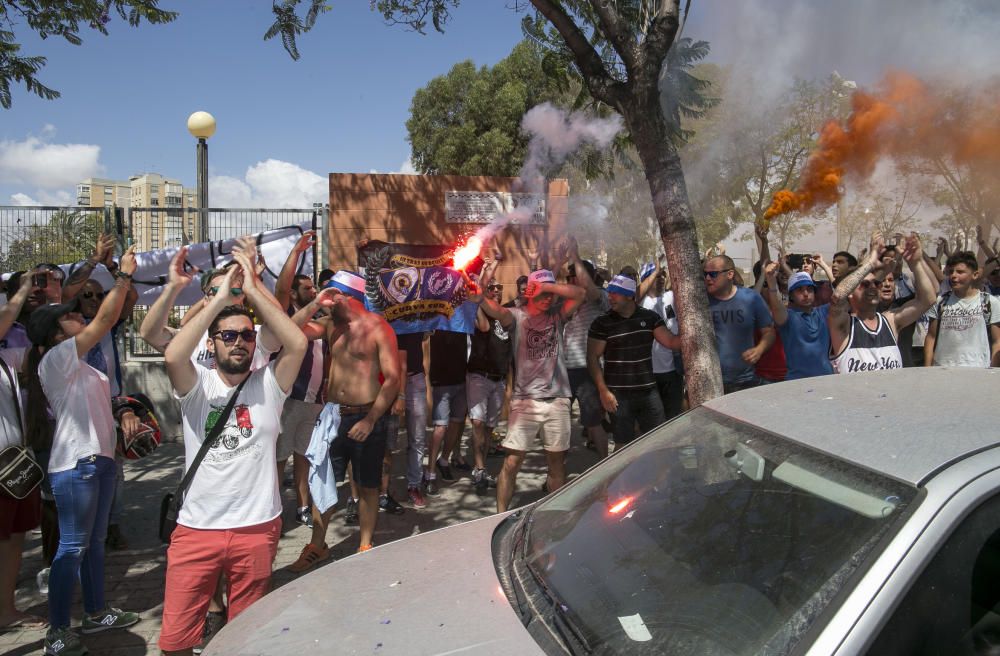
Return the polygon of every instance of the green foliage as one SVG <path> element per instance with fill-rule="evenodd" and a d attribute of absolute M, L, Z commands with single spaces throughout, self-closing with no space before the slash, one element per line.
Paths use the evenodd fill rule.
<path fill-rule="evenodd" d="M 304 15 L 300 16 L 300 6 L 303 0 L 272 0 L 272 11 L 276 20 L 264 34 L 264 40 L 268 40 L 280 35 L 283 47 L 292 59 L 297 61 L 300 57 L 297 47 L 296 37 L 307 32 L 312 29 L 320 13 L 330 11 L 330 6 L 323 0 L 306 0 L 307 4 Z"/>
<path fill-rule="evenodd" d="M 411 159 L 416 170 L 425 174 L 444 174 L 517 176 L 525 157 L 527 140 L 520 130 L 521 119 L 529 108 L 546 101 L 558 101 L 562 95 L 558 86 L 545 74 L 540 51 L 528 41 L 516 45 L 510 55 L 493 66 L 476 69 L 471 60 L 457 64 L 446 74 L 433 79 L 413 96 L 407 128 L 412 151 Z"/>
<path fill-rule="evenodd" d="M 17 237 L 11 241 L 5 252 L 0 253 L 0 270 L 7 271 L 26 270 L 44 261 L 58 264 L 76 262 L 91 256 L 98 236 L 104 225 L 104 214 L 100 211 L 70 211 L 60 210 L 52 214 L 46 223 L 30 225 L 19 231 Z"/>
<path fill-rule="evenodd" d="M 450 10 L 459 6 L 461 0 L 371 0 L 371 9 L 380 13 L 388 25 L 405 25 L 417 32 L 423 34 L 429 17 L 435 30 L 443 33 L 445 25 L 450 17 Z"/>
<path fill-rule="evenodd" d="M 0 23 L 12 28 L 22 22 L 42 39 L 57 35 L 73 45 L 82 45 L 81 30 L 87 27 L 104 35 L 108 34 L 107 27 L 114 13 L 134 27 L 144 20 L 152 24 L 170 23 L 178 16 L 177 12 L 159 9 L 157 0 L 75 0 L 71 2 L 54 2 L 50 0 L 0 0 Z M 46 99 L 58 99 L 59 93 L 41 83 L 35 76 L 46 63 L 46 58 L 39 56 L 21 57 L 15 33 L 9 30 L 0 30 L 0 107 L 10 108 L 12 103 L 10 83 L 23 83 L 28 91 Z"/>

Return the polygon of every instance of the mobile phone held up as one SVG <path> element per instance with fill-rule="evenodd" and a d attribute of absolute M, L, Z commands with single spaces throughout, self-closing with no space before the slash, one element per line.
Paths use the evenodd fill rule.
<path fill-rule="evenodd" d="M 42 289 L 47 287 L 48 283 L 48 277 L 47 273 L 36 273 L 32 275 L 32 285 L 33 287 Z"/>

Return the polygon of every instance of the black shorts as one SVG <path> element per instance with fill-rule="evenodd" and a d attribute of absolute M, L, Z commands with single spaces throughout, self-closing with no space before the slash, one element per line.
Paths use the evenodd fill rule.
<path fill-rule="evenodd" d="M 386 416 L 384 415 L 376 421 L 370 434 L 362 443 L 346 436 L 350 429 L 367 415 L 362 413 L 342 416 L 337 436 L 330 445 L 331 462 L 336 480 L 341 483 L 345 479 L 348 463 L 352 466 L 353 479 L 361 488 L 379 488 L 381 484 L 382 466 L 387 441 Z"/>

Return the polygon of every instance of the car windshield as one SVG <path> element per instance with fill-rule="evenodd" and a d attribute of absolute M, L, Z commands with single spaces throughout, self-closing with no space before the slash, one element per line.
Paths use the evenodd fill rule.
<path fill-rule="evenodd" d="M 914 489 L 703 408 L 684 415 L 611 458 L 573 484 L 536 506 L 529 517 L 524 553 L 526 567 L 585 648 L 601 654 L 783 654 L 790 651 L 846 580 L 887 533 L 917 493 Z"/>

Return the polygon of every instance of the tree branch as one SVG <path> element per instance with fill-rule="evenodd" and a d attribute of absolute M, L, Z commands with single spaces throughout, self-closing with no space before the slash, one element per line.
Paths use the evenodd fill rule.
<path fill-rule="evenodd" d="M 577 64 L 591 94 L 595 99 L 615 108 L 624 114 L 623 97 L 623 85 L 611 78 L 600 56 L 573 20 L 560 5 L 550 0 L 530 0 L 536 9 L 556 28 L 573 54 Z"/>
<path fill-rule="evenodd" d="M 622 60 L 626 69 L 628 79 L 632 79 L 636 73 L 637 59 L 636 43 L 630 37 L 630 29 L 623 24 L 615 8 L 610 5 L 610 0 L 589 0 L 598 18 L 603 33 Z"/>
<path fill-rule="evenodd" d="M 641 55 L 642 64 L 648 70 L 652 63 L 656 63 L 654 74 L 659 74 L 662 63 L 674 41 L 679 27 L 679 0 L 663 0 L 661 10 L 653 20 L 652 25 L 642 46 Z"/>

